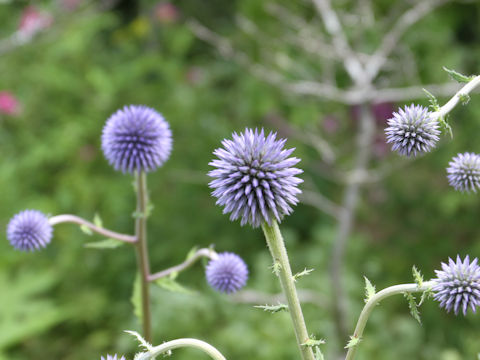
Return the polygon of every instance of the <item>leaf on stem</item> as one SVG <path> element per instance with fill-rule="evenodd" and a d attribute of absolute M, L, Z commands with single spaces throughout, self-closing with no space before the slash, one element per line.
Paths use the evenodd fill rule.
<path fill-rule="evenodd" d="M 274 313 L 276 313 L 284 311 L 288 312 L 289 310 L 287 305 L 285 304 L 271 305 L 265 304 L 267 305 L 263 305 L 253 306 L 256 308 L 263 309 L 263 311 L 269 312 L 273 314 Z"/>
<path fill-rule="evenodd" d="M 366 303 L 376 294 L 376 290 L 374 285 L 372 285 L 372 284 L 366 276 L 364 276 L 365 282 L 365 303 Z"/>
<path fill-rule="evenodd" d="M 302 346 L 311 347 L 317 347 L 320 345 L 325 344 L 325 340 L 321 339 L 315 339 L 315 337 L 311 336 L 307 341 L 301 344 Z"/>
<path fill-rule="evenodd" d="M 126 330 L 123 332 L 125 332 L 135 337 L 136 337 L 140 344 L 145 350 L 150 351 L 153 349 L 153 346 L 144 339 L 139 333 L 135 331 Z"/>
<path fill-rule="evenodd" d="M 92 236 L 93 234 L 92 230 L 90 228 L 85 225 L 81 225 L 80 228 L 81 231 L 87 235 Z"/>
<path fill-rule="evenodd" d="M 282 266 L 280 262 L 277 261 L 276 260 L 272 266 L 272 269 L 273 273 L 277 276 L 279 276 L 280 272 L 280 271 L 282 268 Z"/>
<path fill-rule="evenodd" d="M 348 349 L 356 346 L 361 342 L 361 338 L 353 335 L 351 336 L 349 341 L 345 347 L 345 349 Z"/>
<path fill-rule="evenodd" d="M 112 249 L 117 248 L 125 244 L 124 243 L 124 242 L 115 239 L 109 238 L 103 240 L 95 242 L 89 242 L 84 245 L 84 247 L 88 248 L 99 249 Z"/>
<path fill-rule="evenodd" d="M 296 281 L 297 281 L 297 279 L 301 278 L 301 277 L 309 275 L 310 273 L 314 271 L 314 269 L 307 269 L 305 268 L 304 270 L 300 272 L 293 275 L 293 280 Z"/>
<path fill-rule="evenodd" d="M 448 69 L 444 65 L 443 70 L 447 72 L 452 79 L 460 83 L 467 83 L 474 79 L 476 77 L 474 76 L 467 76 L 460 73 L 452 69 Z"/>
<path fill-rule="evenodd" d="M 315 360 L 324 360 L 324 356 L 319 347 L 317 347 L 319 346 L 315 347 L 315 352 L 314 354 Z"/>
<path fill-rule="evenodd" d="M 404 295 L 407 299 L 410 311 L 410 313 L 415 320 L 416 320 L 421 324 L 420 312 L 418 311 L 419 304 L 416 303 L 416 299 L 414 295 L 412 293 L 406 292 L 405 291 Z"/>
<path fill-rule="evenodd" d="M 176 293 L 180 293 L 188 295 L 193 295 L 195 292 L 192 290 L 187 288 L 180 284 L 173 278 L 169 276 L 168 277 L 164 277 L 157 280 L 155 282 L 158 286 L 168 291 Z"/>
<path fill-rule="evenodd" d="M 415 283 L 420 287 L 424 284 L 423 283 L 424 279 L 422 274 L 421 274 L 420 270 L 417 269 L 415 265 L 412 268 L 412 272 Z"/>
<path fill-rule="evenodd" d="M 95 213 L 94 217 L 93 222 L 97 227 L 102 228 L 103 228 L 103 222 L 101 218 L 98 213 Z"/>

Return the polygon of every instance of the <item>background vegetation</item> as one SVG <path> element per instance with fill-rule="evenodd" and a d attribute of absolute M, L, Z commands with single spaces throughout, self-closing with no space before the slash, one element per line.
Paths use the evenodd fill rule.
<path fill-rule="evenodd" d="M 288 360 L 298 357 L 287 313 L 270 315 L 252 307 L 258 301 L 265 304 L 280 289 L 269 268 L 270 261 L 261 232 L 228 221 L 209 194 L 207 173 L 212 152 L 224 137 L 249 126 L 273 130 L 290 137 L 288 144 L 297 148 L 306 181 L 305 189 L 340 203 L 346 188 L 343 174 L 352 167 L 359 116 L 358 106 L 288 91 L 263 79 L 254 71 L 257 63 L 293 79 L 301 76 L 312 80 L 333 77 L 342 89 L 351 85 L 347 76 L 329 62 L 297 50 L 298 40 L 307 35 L 291 30 L 298 37 L 289 42 L 289 18 L 302 19 L 322 36 L 322 23 L 310 1 L 201 1 L 179 0 L 172 3 L 152 1 L 0 1 L 0 35 L 4 40 L 0 56 L 0 91 L 12 92 L 19 102 L 19 112 L 0 115 L 0 224 L 3 229 L 12 215 L 28 207 L 52 214 L 71 213 L 90 219 L 98 212 L 107 227 L 126 233 L 133 232 L 134 196 L 130 177 L 112 171 L 100 151 L 100 134 L 107 117 L 124 104 L 144 104 L 158 109 L 170 123 L 174 134 L 174 152 L 163 168 L 148 177 L 154 211 L 148 228 L 152 268 L 157 271 L 181 262 L 192 247 L 214 245 L 218 251 L 234 251 L 244 258 L 252 271 L 246 292 L 234 297 L 219 296 L 207 286 L 201 263 L 177 279 L 190 291 L 173 292 L 157 287 L 153 294 L 155 343 L 180 337 L 198 337 L 215 345 L 230 359 Z M 379 289 L 393 284 L 412 281 L 411 268 L 415 263 L 429 279 L 448 257 L 480 254 L 479 196 L 456 193 L 447 185 L 445 167 L 456 152 L 480 152 L 477 134 L 480 130 L 480 100 L 475 93 L 469 106 L 456 108 L 451 117 L 454 139 L 444 137 L 437 151 L 406 163 L 384 145 L 383 129 L 392 110 L 403 101 L 371 105 L 377 119 L 369 167 L 389 170 L 376 180 L 363 182 L 343 266 L 348 299 L 347 321 L 351 332 L 363 303 L 363 275 L 367 276 Z M 134 354 L 136 342 L 121 330 L 140 329 L 129 300 L 135 275 L 135 257 L 128 245 L 112 250 L 86 249 L 85 242 L 94 240 L 71 225 L 57 226 L 53 243 L 41 253 L 16 253 L 5 238 L 0 243 L 0 358 L 12 360 L 39 359 L 97 359 L 108 352 Z M 394 67 L 383 71 L 377 80 L 378 85 L 395 87 L 449 82 L 442 65 L 467 73 L 479 73 L 480 41 L 480 5 L 476 2 L 448 2 L 415 24 L 401 39 L 394 54 Z M 478 316 L 449 316 L 431 300 L 422 306 L 422 327 L 410 316 L 405 299 L 389 299 L 373 313 L 358 359 L 473 359 L 480 353 Z M 331 305 L 339 300 L 333 297 L 328 274 L 337 225 L 335 218 L 307 204 L 300 204 L 292 216 L 282 223 L 294 270 L 316 269 L 297 284 L 307 298 L 304 305 L 309 331 L 328 341 L 323 350 L 328 359 L 341 350 L 346 339 L 337 339 Z M 332 4 L 343 15 L 347 36 L 367 54 L 374 49 L 393 21 L 415 1 L 373 0 L 369 1 L 340 0 Z M 37 10 L 50 14 L 53 22 L 23 45 L 5 46 L 18 29 L 23 12 L 34 3 Z M 201 40 L 194 19 L 232 42 L 222 49 Z M 310 133 L 328 142 L 335 153 L 334 161 L 327 162 L 301 134 Z M 360 33 L 355 30 L 362 16 L 357 7 L 368 2 L 374 18 Z M 177 351 L 175 359 L 203 358 L 197 352 Z M 279 6 L 291 17 L 274 16 L 267 6 Z"/>

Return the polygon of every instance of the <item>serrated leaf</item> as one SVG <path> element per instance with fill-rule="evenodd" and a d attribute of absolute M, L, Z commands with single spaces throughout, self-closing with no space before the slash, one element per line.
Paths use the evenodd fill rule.
<path fill-rule="evenodd" d="M 417 302 L 416 304 L 416 299 L 413 295 L 412 293 L 405 293 L 404 295 L 407 299 L 410 311 L 410 313 L 414 319 L 418 321 L 421 325 L 420 311 L 419 313 Z"/>
<path fill-rule="evenodd" d="M 296 281 L 300 278 L 308 275 L 314 271 L 314 269 L 307 269 L 305 268 L 304 270 L 298 273 L 293 276 L 294 281 Z"/>
<path fill-rule="evenodd" d="M 451 126 L 448 124 L 447 119 L 447 118 L 442 116 L 438 118 L 438 120 L 440 124 L 441 128 L 444 131 L 442 132 L 446 132 L 449 134 L 452 139 L 453 137 L 453 132 Z"/>
<path fill-rule="evenodd" d="M 462 104 L 462 105 L 466 105 L 468 104 L 470 100 L 470 96 L 467 94 L 459 94 L 459 99 Z"/>
<path fill-rule="evenodd" d="M 145 350 L 150 351 L 154 348 L 153 347 L 152 344 L 148 343 L 139 333 L 135 331 L 126 330 L 123 332 L 125 332 L 135 337 L 136 337 L 140 344 Z"/>
<path fill-rule="evenodd" d="M 81 231 L 87 235 L 91 236 L 92 234 L 93 236 L 93 233 L 91 229 L 85 225 L 81 225 L 80 228 Z"/>
<path fill-rule="evenodd" d="M 422 286 L 423 282 L 424 281 L 423 276 L 419 270 L 417 269 L 415 265 L 412 267 L 412 271 L 413 277 L 415 282 L 419 287 Z"/>
<path fill-rule="evenodd" d="M 276 260 L 272 266 L 272 269 L 273 273 L 277 276 L 279 276 L 281 268 L 282 268 L 282 265 L 277 261 Z"/>
<path fill-rule="evenodd" d="M 364 276 L 365 282 L 365 294 L 366 298 L 365 299 L 365 303 L 366 303 L 376 294 L 376 290 L 374 285 L 372 285 L 372 284 L 366 276 Z"/>
<path fill-rule="evenodd" d="M 95 213 L 94 217 L 93 222 L 97 227 L 102 228 L 103 228 L 103 222 L 101 218 L 98 213 Z"/>
<path fill-rule="evenodd" d="M 95 242 L 91 242 L 84 244 L 84 247 L 88 248 L 99 249 L 112 249 L 117 248 L 124 245 L 125 243 L 121 241 L 115 239 L 109 238 L 103 240 Z"/>
<path fill-rule="evenodd" d="M 435 96 L 427 90 L 424 88 L 422 89 L 429 99 L 431 109 L 434 111 L 439 111 L 440 107 L 439 103 Z"/>
<path fill-rule="evenodd" d="M 350 336 L 350 340 L 349 341 L 345 347 L 345 349 L 351 348 L 358 345 L 361 341 L 361 338 L 354 336 Z"/>
<path fill-rule="evenodd" d="M 189 295 L 193 295 L 195 292 L 185 287 L 170 277 L 164 277 L 155 281 L 156 284 L 162 288 L 168 291 L 177 293 L 181 293 Z"/>
<path fill-rule="evenodd" d="M 325 340 L 321 339 L 309 338 L 307 341 L 301 344 L 303 346 L 311 347 L 318 346 L 324 344 L 325 344 Z"/>
<path fill-rule="evenodd" d="M 474 76 L 467 76 L 460 73 L 452 69 L 448 69 L 444 65 L 443 70 L 447 72 L 452 79 L 458 82 L 463 83 L 467 83 L 474 79 L 476 77 Z"/>
<path fill-rule="evenodd" d="M 262 309 L 267 312 L 274 313 L 285 311 L 289 312 L 288 306 L 285 304 L 271 305 L 265 304 L 267 305 L 258 305 L 253 307 L 257 308 Z"/>
<path fill-rule="evenodd" d="M 143 311 L 142 307 L 141 288 L 141 279 L 140 274 L 137 273 L 133 286 L 133 289 L 131 298 L 131 302 L 133 306 L 133 308 L 134 314 L 140 322 L 141 323 L 143 323 Z"/>

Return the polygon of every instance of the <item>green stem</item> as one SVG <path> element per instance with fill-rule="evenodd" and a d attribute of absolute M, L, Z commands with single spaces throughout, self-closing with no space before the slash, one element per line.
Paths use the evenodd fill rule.
<path fill-rule="evenodd" d="M 384 299 L 394 295 L 408 293 L 414 293 L 428 291 L 433 286 L 432 282 L 425 282 L 421 285 L 415 284 L 400 284 L 383 289 L 370 298 L 365 305 L 359 317 L 352 339 L 361 339 L 366 325 L 370 315 L 375 307 Z M 358 343 L 350 348 L 349 347 L 345 360 L 353 360 L 356 354 L 358 347 Z"/>
<path fill-rule="evenodd" d="M 188 347 L 199 349 L 208 355 L 215 360 L 226 360 L 226 358 L 215 348 L 211 345 L 203 341 L 197 339 L 187 338 L 183 338 L 166 342 L 158 346 L 151 348 L 148 352 L 137 355 L 136 360 L 148 360 L 153 359 L 157 356 L 163 354 L 167 354 L 172 350 L 177 348 Z"/>
<path fill-rule="evenodd" d="M 286 297 L 295 333 L 298 346 L 303 360 L 315 360 L 312 348 L 301 344 L 305 344 L 309 338 L 305 322 L 296 289 L 287 253 L 281 233 L 277 223 L 273 221 L 271 226 L 265 223 L 262 226 L 266 239 L 269 248 L 274 262 L 274 268 L 279 278 L 284 293 Z"/>
<path fill-rule="evenodd" d="M 148 342 L 152 342 L 151 312 L 150 307 L 149 284 L 150 268 L 148 256 L 147 237 L 146 227 L 148 207 L 148 194 L 146 178 L 146 173 L 142 171 L 137 174 L 136 181 L 137 198 L 136 221 L 136 231 L 135 231 L 137 240 L 136 244 L 137 262 L 138 270 L 140 275 L 141 283 L 142 315 L 142 319 L 143 333 L 144 337 Z"/>

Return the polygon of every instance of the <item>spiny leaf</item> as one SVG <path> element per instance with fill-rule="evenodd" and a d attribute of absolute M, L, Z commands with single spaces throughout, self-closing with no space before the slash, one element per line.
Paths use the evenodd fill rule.
<path fill-rule="evenodd" d="M 427 289 L 429 290 L 424 291 L 421 296 L 419 303 L 417 304 L 419 308 L 424 302 L 426 300 L 433 297 L 434 294 L 432 290 L 431 289 Z"/>
<path fill-rule="evenodd" d="M 418 321 L 421 325 L 420 311 L 419 313 L 417 302 L 416 304 L 416 299 L 412 293 L 405 292 L 404 295 L 407 299 L 410 311 L 410 313 L 414 319 Z"/>
<path fill-rule="evenodd" d="M 94 220 L 93 218 L 93 222 L 97 227 L 102 228 L 103 228 L 103 224 L 102 220 L 97 212 L 96 214 L 95 212 Z"/>
<path fill-rule="evenodd" d="M 443 69 L 443 70 L 447 72 L 452 79 L 458 82 L 463 83 L 467 83 L 474 79 L 476 77 L 474 76 L 467 76 L 460 73 L 454 70 L 450 69 L 449 69 L 444 66 Z"/>
<path fill-rule="evenodd" d="M 446 117 L 441 116 L 441 117 L 438 118 L 438 120 L 443 131 L 448 133 L 452 139 L 453 137 L 453 132 L 451 126 L 449 125 Z"/>
<path fill-rule="evenodd" d="M 422 89 L 429 99 L 431 109 L 434 111 L 439 111 L 440 107 L 439 103 L 435 96 L 427 90 L 423 88 L 424 89 Z"/>
<path fill-rule="evenodd" d="M 374 285 L 372 285 L 372 284 L 366 276 L 364 276 L 365 282 L 365 294 L 366 298 L 365 299 L 365 303 L 366 303 L 376 294 L 376 290 Z"/>
<path fill-rule="evenodd" d="M 314 271 L 314 269 L 307 269 L 305 268 L 304 270 L 298 273 L 293 276 L 294 281 L 295 281 L 300 278 L 304 276 L 306 276 L 310 274 L 310 273 Z"/>
<path fill-rule="evenodd" d="M 143 319 L 142 301 L 141 296 L 141 279 L 140 274 L 137 274 L 133 285 L 133 289 L 131 299 L 131 303 L 132 303 L 135 316 L 139 319 L 140 323 L 142 323 Z"/>
<path fill-rule="evenodd" d="M 467 105 L 470 100 L 470 96 L 467 94 L 459 94 L 458 97 L 459 95 L 460 103 L 461 101 L 462 105 Z"/>
<path fill-rule="evenodd" d="M 361 341 L 361 338 L 360 338 L 356 336 L 350 336 L 350 340 L 349 341 L 345 347 L 346 349 L 351 348 L 358 345 Z"/>
<path fill-rule="evenodd" d="M 153 346 L 144 339 L 139 333 L 135 331 L 126 330 L 123 332 L 125 332 L 135 337 L 136 337 L 140 344 L 145 350 L 150 351 L 153 349 Z"/>
<path fill-rule="evenodd" d="M 311 347 L 317 347 L 320 345 L 325 344 L 325 340 L 321 339 L 318 340 L 313 337 L 311 337 L 305 342 L 301 344 L 302 346 Z"/>
<path fill-rule="evenodd" d="M 424 281 L 423 276 L 419 270 L 417 269 L 415 265 L 412 268 L 413 277 L 415 282 L 419 287 L 422 286 L 423 282 Z"/>
<path fill-rule="evenodd" d="M 253 307 L 257 308 L 262 309 L 267 312 L 274 313 L 285 311 L 289 312 L 288 306 L 285 304 L 271 305 L 265 304 L 267 305 L 258 305 Z"/>
<path fill-rule="evenodd" d="M 109 238 L 103 240 L 95 242 L 90 242 L 85 244 L 84 247 L 88 248 L 101 249 L 110 249 L 117 248 L 124 245 L 124 242 L 115 239 Z"/>
<path fill-rule="evenodd" d="M 277 261 L 276 260 L 272 266 L 272 270 L 275 275 L 279 276 L 281 268 L 282 268 L 282 265 Z"/>
<path fill-rule="evenodd" d="M 164 277 L 155 281 L 156 284 L 162 288 L 168 291 L 177 293 L 181 293 L 189 295 L 193 295 L 195 292 L 183 286 L 173 279 L 174 278 L 168 277 Z"/>

